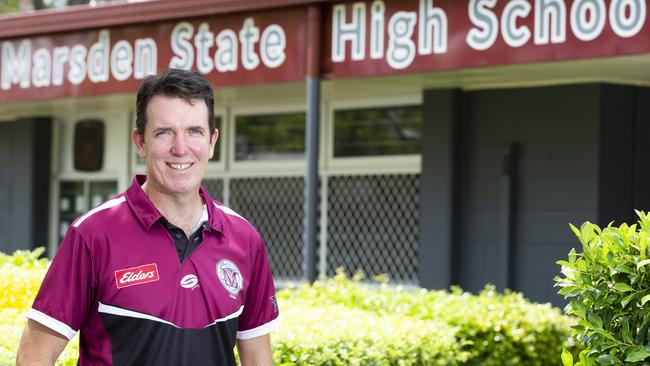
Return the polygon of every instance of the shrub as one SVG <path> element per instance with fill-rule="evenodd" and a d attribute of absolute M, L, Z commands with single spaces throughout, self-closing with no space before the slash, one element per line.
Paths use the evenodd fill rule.
<path fill-rule="evenodd" d="M 536 304 L 526 301 L 521 294 L 512 293 L 498 294 L 493 287 L 488 287 L 477 296 L 455 288 L 451 293 L 444 291 L 411 290 L 390 286 L 386 283 L 375 286 L 360 283 L 359 278 L 348 280 L 342 272 L 335 277 L 309 285 L 302 285 L 296 289 L 281 291 L 277 296 L 284 313 L 288 305 L 299 302 L 314 309 L 323 306 L 343 306 L 346 310 L 358 309 L 374 313 L 381 317 L 398 315 L 423 321 L 440 321 L 456 328 L 456 339 L 462 350 L 468 353 L 459 359 L 460 365 L 551 365 L 560 363 L 559 355 L 564 347 L 574 347 L 570 342 L 571 326 L 575 321 L 562 315 L 559 310 L 547 304 Z"/>
<path fill-rule="evenodd" d="M 549 305 L 534 304 L 515 293 L 497 294 L 491 286 L 478 295 L 473 295 L 456 288 L 451 293 L 446 291 L 408 290 L 401 287 L 390 286 L 384 281 L 371 284 L 361 282 L 360 276 L 350 279 L 342 272 L 332 278 L 279 291 L 277 296 L 283 318 L 280 330 L 272 335 L 274 362 L 278 365 L 452 365 L 559 365 L 558 353 L 568 345 L 571 320 Z M 13 296 L 12 301 L 4 301 L 0 311 L 0 364 L 13 364 L 16 350 L 25 321 L 24 314 L 37 290 L 48 263 L 37 258 L 39 253 L 20 252 L 13 256 L 0 256 L 0 278 L 4 293 Z M 77 341 L 70 343 L 56 365 L 74 365 L 79 351 Z M 9 289 L 7 282 L 18 283 Z"/>
<path fill-rule="evenodd" d="M 330 305 L 316 306 L 300 301 L 282 303 L 282 329 L 272 336 L 274 360 L 276 365 L 328 365 L 335 366 L 358 365 L 451 365 L 458 365 L 467 358 L 467 353 L 462 351 L 456 337 L 457 329 L 439 321 L 424 321 L 401 315 L 390 315 L 380 316 L 374 313 L 341 305 Z"/>
<path fill-rule="evenodd" d="M 0 252 L 0 335 L 0 365 L 15 365 L 15 356 L 22 332 L 26 323 L 25 313 L 30 308 L 47 270 L 48 262 L 47 258 L 40 258 L 45 248 L 39 248 L 33 251 L 17 251 L 11 256 Z M 78 357 L 78 340 L 76 336 L 66 347 L 56 365 L 62 366 L 75 365 Z"/>
<path fill-rule="evenodd" d="M 0 277 L 2 280 L 0 283 L 0 309 L 4 309 L 9 308 L 23 310 L 30 307 L 46 271 L 48 263 L 47 258 L 39 259 L 45 248 L 40 248 L 33 251 L 17 251 L 11 256 L 0 252 Z"/>
<path fill-rule="evenodd" d="M 579 229 L 570 225 L 582 245 L 582 253 L 577 253 L 574 248 L 569 252 L 568 260 L 558 261 L 563 275 L 555 278 L 556 286 L 562 287 L 558 293 L 572 299 L 565 311 L 576 316 L 580 319 L 575 328 L 578 338 L 584 341 L 586 348 L 580 353 L 579 361 L 575 364 L 580 366 L 595 365 L 648 365 L 650 360 L 650 307 L 645 305 L 650 299 L 650 260 L 648 256 L 648 242 L 650 238 L 650 216 L 637 210 L 639 222 L 630 226 L 623 224 L 618 227 L 610 225 L 603 229 L 587 221 Z M 567 353 L 563 353 L 564 365 L 573 365 L 573 358 Z"/>

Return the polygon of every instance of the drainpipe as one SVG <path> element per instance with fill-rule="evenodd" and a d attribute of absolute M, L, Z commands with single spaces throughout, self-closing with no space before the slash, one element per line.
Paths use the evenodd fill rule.
<path fill-rule="evenodd" d="M 503 160 L 504 164 L 503 168 L 502 189 L 503 193 L 502 210 L 502 239 L 500 251 L 500 290 L 507 288 L 517 291 L 516 273 L 516 262 L 517 246 L 516 237 L 518 197 L 519 163 L 520 148 L 518 143 L 513 142 L 503 151 Z"/>
<path fill-rule="evenodd" d="M 314 282 L 317 277 L 317 264 L 316 260 L 317 246 L 317 225 L 318 191 L 319 175 L 318 177 L 319 147 L 320 112 L 320 76 L 322 15 L 320 5 L 310 5 L 307 12 L 306 73 L 307 112 L 306 117 L 306 160 L 307 166 L 305 178 L 304 197 L 303 277 L 305 281 Z"/>

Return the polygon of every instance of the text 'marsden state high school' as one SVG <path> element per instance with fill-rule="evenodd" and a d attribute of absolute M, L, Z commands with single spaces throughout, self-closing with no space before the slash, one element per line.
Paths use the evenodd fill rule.
<path fill-rule="evenodd" d="M 646 0 L 439 0 L 409 0 L 400 2 L 376 0 L 328 4 L 323 19 L 324 45 L 322 74 L 329 78 L 338 78 L 459 69 L 463 68 L 646 53 L 650 51 Z M 0 100 L 28 100 L 57 97 L 82 96 L 136 91 L 141 79 L 166 67 L 193 69 L 205 74 L 217 87 L 300 81 L 305 78 L 306 7 L 257 12 L 253 14 L 231 14 L 188 20 L 169 21 L 143 26 L 137 25 L 0 41 Z"/>

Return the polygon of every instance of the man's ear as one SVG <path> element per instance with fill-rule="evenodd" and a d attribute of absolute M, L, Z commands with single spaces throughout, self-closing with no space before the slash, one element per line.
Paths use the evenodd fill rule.
<path fill-rule="evenodd" d="M 219 134 L 219 130 L 217 129 L 216 128 L 214 132 L 211 136 L 210 141 L 211 148 L 210 153 L 210 159 L 214 156 L 214 152 L 217 140 L 218 140 Z"/>
<path fill-rule="evenodd" d="M 138 132 L 137 128 L 133 128 L 132 133 L 132 139 L 135 146 L 137 150 L 137 152 L 140 157 L 140 158 L 144 160 L 146 155 L 144 147 L 144 137 Z"/>

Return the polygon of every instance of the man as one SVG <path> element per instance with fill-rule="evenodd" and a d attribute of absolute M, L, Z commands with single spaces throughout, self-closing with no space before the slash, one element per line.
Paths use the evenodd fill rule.
<path fill-rule="evenodd" d="M 261 237 L 245 219 L 212 199 L 201 185 L 208 160 L 212 157 L 218 136 L 213 117 L 213 91 L 207 80 L 196 72 L 171 69 L 158 76 L 150 76 L 144 80 L 137 95 L 136 127 L 131 135 L 139 155 L 147 164 L 147 176 L 136 176 L 131 186 L 124 193 L 81 216 L 71 225 L 54 259 L 28 315 L 29 319 L 17 355 L 18 365 L 53 365 L 68 341 L 80 330 L 80 365 L 235 365 L 233 347 L 236 343 L 242 365 L 268 365 L 272 364 L 269 334 L 278 324 L 278 311 L 268 259 Z"/>

